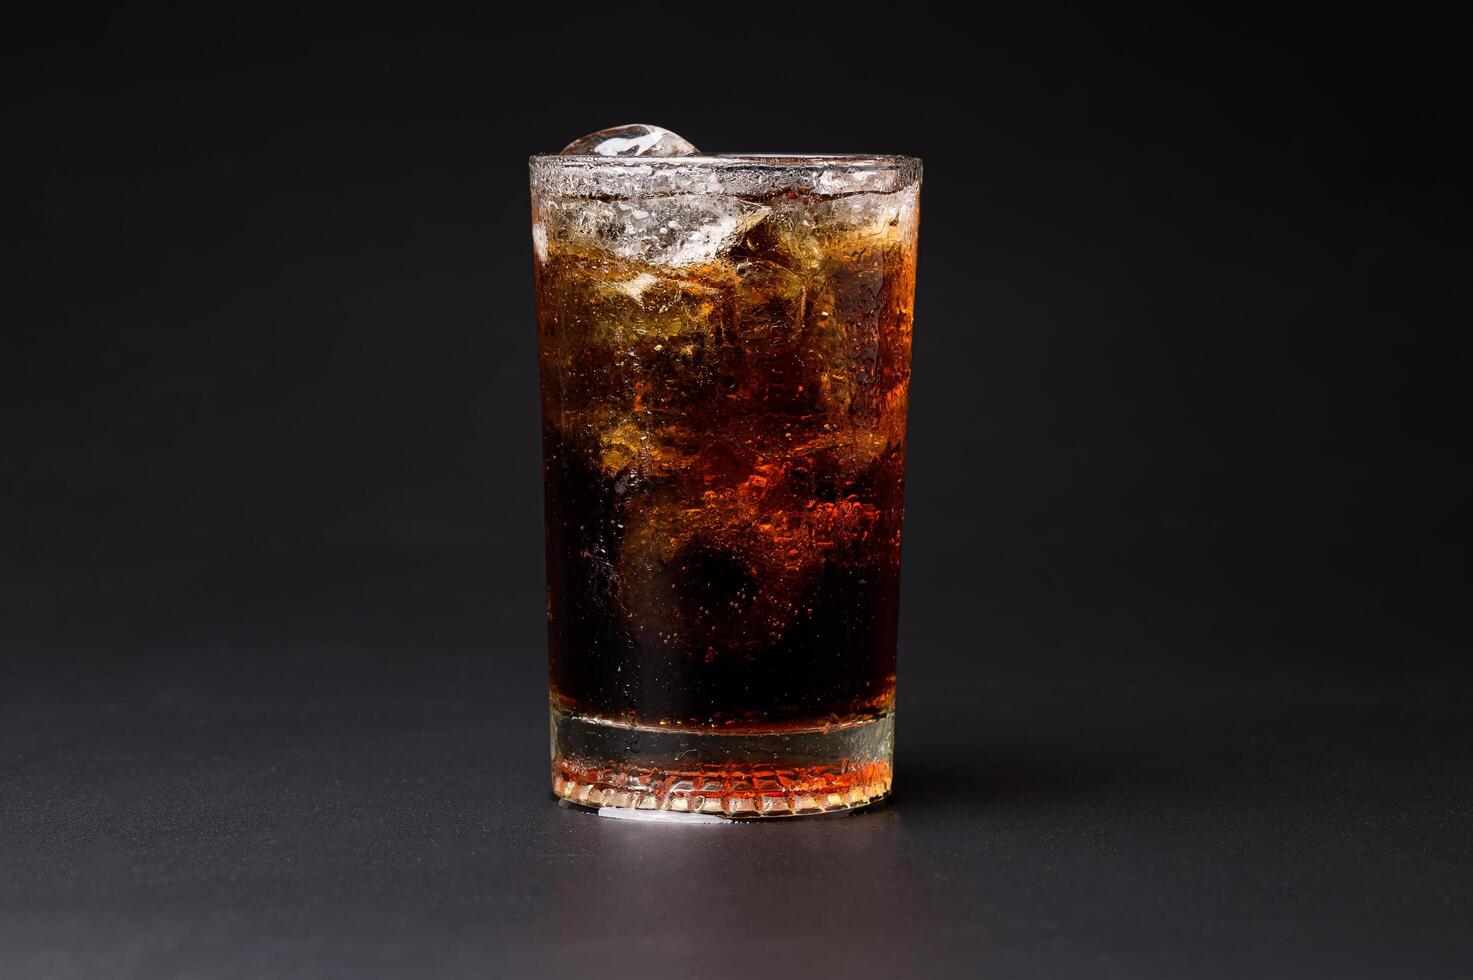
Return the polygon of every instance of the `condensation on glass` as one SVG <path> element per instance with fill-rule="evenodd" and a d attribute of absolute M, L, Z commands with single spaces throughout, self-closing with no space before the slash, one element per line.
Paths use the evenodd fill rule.
<path fill-rule="evenodd" d="M 904 461 L 921 164 L 916 158 L 887 156 L 609 157 L 550 155 L 531 160 L 532 210 L 540 345 L 551 690 L 552 782 L 557 796 L 589 807 L 744 818 L 800 815 L 851 809 L 885 798 L 891 789 Z"/>

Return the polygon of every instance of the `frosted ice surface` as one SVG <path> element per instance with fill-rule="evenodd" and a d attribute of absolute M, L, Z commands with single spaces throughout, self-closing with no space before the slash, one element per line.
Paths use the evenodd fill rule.
<path fill-rule="evenodd" d="M 655 265 L 676 267 L 705 264 L 719 258 L 768 213 L 769 208 L 737 198 L 712 195 L 671 195 L 638 200 L 553 202 L 549 208 L 560 213 L 560 230 L 570 242 L 595 245 L 623 257 Z"/>
<path fill-rule="evenodd" d="M 541 222 L 534 220 L 532 228 L 532 234 L 535 253 L 540 262 L 547 262 L 549 257 L 548 246 L 548 237 L 545 228 Z"/>
<path fill-rule="evenodd" d="M 651 157 L 670 157 L 699 155 L 699 149 L 678 135 L 661 127 L 645 124 L 628 124 L 601 130 L 578 139 L 569 144 L 561 151 L 561 155 L 592 155 L 608 157 L 646 156 Z"/>

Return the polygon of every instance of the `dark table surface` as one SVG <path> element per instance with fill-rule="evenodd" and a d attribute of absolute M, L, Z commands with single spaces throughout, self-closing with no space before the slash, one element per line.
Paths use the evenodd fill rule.
<path fill-rule="evenodd" d="M 1382 655 L 1397 639 L 1309 618 L 1210 623 L 1167 606 L 1025 609 L 976 634 L 970 669 L 938 622 L 958 596 L 916 599 L 902 663 L 897 802 L 849 817 L 755 825 L 669 826 L 609 820 L 556 805 L 548 791 L 537 617 L 496 591 L 475 557 L 405 555 L 210 574 L 181 563 L 94 569 L 15 589 L 0 687 L 0 977 L 159 977 L 784 976 L 1465 976 L 1472 965 L 1468 673 L 1444 652 L 1406 641 L 1393 668 Z M 1285 666 L 1275 658 L 1308 642 L 1341 654 L 1339 666 Z"/>

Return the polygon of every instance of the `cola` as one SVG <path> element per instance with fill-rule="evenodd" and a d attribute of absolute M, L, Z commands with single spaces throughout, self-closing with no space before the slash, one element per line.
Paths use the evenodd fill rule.
<path fill-rule="evenodd" d="M 566 799 L 594 806 L 752 816 L 819 812 L 870 803 L 890 789 L 890 718 L 894 700 L 906 430 L 918 216 L 919 162 L 911 158 L 673 157 L 611 160 L 582 153 L 533 159 L 533 213 L 544 453 L 547 590 L 555 790 Z"/>

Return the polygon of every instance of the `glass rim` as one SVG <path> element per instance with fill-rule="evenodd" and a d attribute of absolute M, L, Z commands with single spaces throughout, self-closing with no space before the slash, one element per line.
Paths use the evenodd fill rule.
<path fill-rule="evenodd" d="M 711 194 L 762 197 L 791 190 L 821 196 L 837 196 L 867 192 L 891 193 L 920 185 L 923 170 L 921 158 L 915 156 L 863 154 L 736 153 L 716 155 L 662 157 L 537 154 L 529 159 L 533 192 L 569 197 L 633 197 L 668 194 Z"/>
<path fill-rule="evenodd" d="M 838 167 L 859 170 L 900 170 L 921 166 L 922 160 L 918 156 L 901 154 L 766 152 L 762 153 L 727 153 L 661 157 L 649 156 L 604 156 L 593 154 L 534 154 L 529 159 L 533 166 L 570 166 L 574 167 L 605 166 L 616 168 L 649 167 L 662 169 L 699 168 L 722 169 L 748 167 L 783 169 L 831 169 Z"/>

